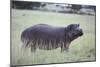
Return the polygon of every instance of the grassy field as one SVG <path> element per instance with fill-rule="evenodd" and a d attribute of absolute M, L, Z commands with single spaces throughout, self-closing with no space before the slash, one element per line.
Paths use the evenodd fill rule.
<path fill-rule="evenodd" d="M 57 13 L 49 12 L 36 11 L 24 10 L 20 10 L 12 9 L 12 16 L 10 17 L 12 17 L 11 21 L 12 19 L 11 27 L 12 25 L 11 31 L 12 29 L 12 33 L 11 37 L 12 35 L 11 46 L 11 64 L 14 65 L 21 65 L 38 64 L 55 63 L 71 62 L 88 61 L 94 61 L 95 59 L 95 16 L 84 15 L 70 14 Z M 22 47 L 22 43 L 20 39 L 20 38 L 22 31 L 31 26 L 35 24 L 40 24 L 38 23 L 43 23 L 52 25 L 57 26 L 66 26 L 73 23 L 76 24 L 80 24 L 82 29 L 83 29 L 84 33 L 85 34 L 81 37 L 80 37 L 72 42 L 70 46 L 69 52 L 66 53 L 66 52 L 61 53 L 60 48 L 52 50 L 39 50 L 39 49 L 35 52 L 37 53 L 32 53 L 31 54 L 30 49 L 25 49 Z"/>

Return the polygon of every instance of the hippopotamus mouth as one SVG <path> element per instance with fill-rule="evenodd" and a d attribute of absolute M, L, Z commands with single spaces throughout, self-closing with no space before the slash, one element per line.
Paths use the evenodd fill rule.
<path fill-rule="evenodd" d="M 82 36 L 83 34 L 82 28 L 81 30 L 80 28 L 79 36 Z"/>
<path fill-rule="evenodd" d="M 82 29 L 78 29 L 78 31 L 72 34 L 75 36 L 82 36 L 83 34 L 83 30 Z"/>

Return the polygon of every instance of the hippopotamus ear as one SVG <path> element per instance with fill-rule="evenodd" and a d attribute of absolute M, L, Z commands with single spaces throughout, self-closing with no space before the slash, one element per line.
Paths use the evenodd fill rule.
<path fill-rule="evenodd" d="M 71 24 L 67 26 L 66 29 L 66 30 L 70 31 L 80 26 L 79 24 Z"/>
<path fill-rule="evenodd" d="M 79 28 L 80 25 L 81 24 L 77 24 Z"/>

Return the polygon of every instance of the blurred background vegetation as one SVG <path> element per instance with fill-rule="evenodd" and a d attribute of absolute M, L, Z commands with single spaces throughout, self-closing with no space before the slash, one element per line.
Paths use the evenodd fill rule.
<path fill-rule="evenodd" d="M 22 1 L 12 1 L 12 8 L 17 9 L 23 9 L 21 10 L 25 9 L 30 10 L 36 10 L 45 11 L 58 12 L 65 13 L 69 13 L 73 14 L 71 13 L 78 14 L 84 14 L 91 15 L 95 15 L 96 10 L 96 6 L 91 5 L 87 5 L 73 4 L 60 3 L 56 3 L 42 2 L 36 2 Z"/>

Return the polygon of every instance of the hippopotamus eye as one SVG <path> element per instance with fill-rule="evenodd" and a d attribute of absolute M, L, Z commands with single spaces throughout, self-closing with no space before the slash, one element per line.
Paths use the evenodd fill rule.
<path fill-rule="evenodd" d="M 73 36 L 76 36 L 76 33 L 72 33 Z"/>

